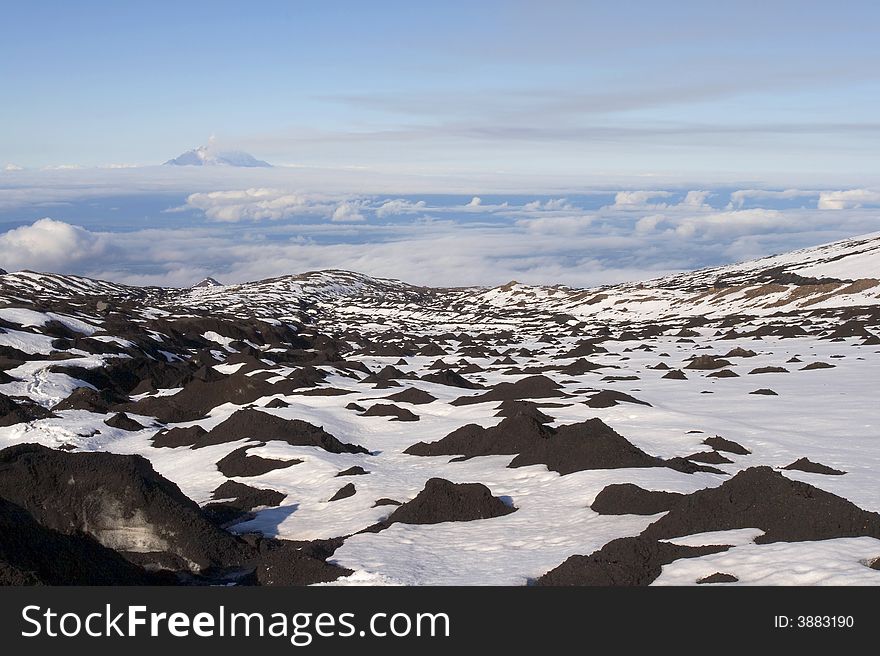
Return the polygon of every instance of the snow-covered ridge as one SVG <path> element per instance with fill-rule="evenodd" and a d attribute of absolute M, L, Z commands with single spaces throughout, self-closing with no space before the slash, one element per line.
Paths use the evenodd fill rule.
<path fill-rule="evenodd" d="M 513 282 L 494 288 L 428 288 L 343 270 L 324 270 L 232 285 L 201 284 L 189 289 L 137 287 L 73 276 L 19 272 L 0 276 L 0 293 L 8 299 L 37 297 L 47 299 L 105 297 L 109 302 L 133 304 L 154 311 L 190 309 L 228 315 L 304 321 L 321 324 L 352 324 L 366 309 L 382 325 L 442 325 L 486 323 L 515 326 L 529 320 L 565 315 L 579 321 L 614 322 L 653 321 L 685 316 L 769 315 L 783 313 L 880 304 L 880 232 L 811 248 L 735 264 L 673 275 L 649 281 L 586 289 L 557 286 L 534 286 Z"/>
<path fill-rule="evenodd" d="M 662 319 L 680 316 L 745 314 L 766 315 L 782 312 L 879 304 L 880 298 L 880 232 L 745 262 L 677 274 L 639 283 L 627 283 L 588 290 L 563 287 L 532 286 L 512 283 L 479 293 L 471 302 L 503 307 L 519 304 L 552 308 L 579 318 L 605 321 Z"/>

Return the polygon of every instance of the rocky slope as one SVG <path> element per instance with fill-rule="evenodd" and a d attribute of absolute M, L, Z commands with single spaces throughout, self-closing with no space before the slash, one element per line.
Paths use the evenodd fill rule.
<path fill-rule="evenodd" d="M 878 487 L 880 414 L 868 381 L 880 378 L 880 234 L 798 252 L 639 283 L 585 290 L 508 284 L 495 288 L 435 289 L 343 271 L 314 272 L 237 285 L 209 284 L 188 289 L 142 288 L 63 275 L 20 272 L 0 276 L 0 522 L 22 529 L 0 536 L 0 581 L 7 583 L 335 583 L 474 584 L 879 583 Z M 796 524 L 779 507 L 798 507 Z M 82 568 L 83 553 L 100 565 Z"/>

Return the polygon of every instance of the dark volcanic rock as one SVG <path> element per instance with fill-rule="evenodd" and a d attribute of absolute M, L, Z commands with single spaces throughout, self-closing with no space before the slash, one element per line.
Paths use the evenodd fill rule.
<path fill-rule="evenodd" d="M 684 457 L 688 460 L 710 464 L 729 464 L 733 462 L 718 452 L 713 450 L 714 451 L 702 452 L 697 453 Z"/>
<path fill-rule="evenodd" d="M 419 421 L 420 418 L 409 410 L 392 404 L 375 404 L 364 412 L 362 416 L 367 416 L 392 417 L 391 421 Z"/>
<path fill-rule="evenodd" d="M 107 426 L 127 431 L 138 431 L 144 429 L 145 427 L 135 420 L 129 417 L 124 413 L 117 413 L 112 417 L 104 421 Z"/>
<path fill-rule="evenodd" d="M 119 405 L 114 409 L 155 417 L 165 423 L 172 423 L 197 420 L 204 417 L 214 408 L 225 403 L 232 403 L 238 405 L 247 405 L 265 396 L 292 393 L 296 390 L 316 385 L 314 377 L 305 375 L 300 370 L 299 375 L 272 384 L 258 375 L 249 376 L 238 372 L 215 381 L 191 380 L 181 391 L 173 395 L 158 397 L 147 397 L 137 402 Z"/>
<path fill-rule="evenodd" d="M 435 401 L 437 397 L 423 390 L 416 388 L 409 388 L 405 390 L 391 395 L 385 398 L 392 401 L 399 402 L 403 402 L 413 404 L 426 404 Z"/>
<path fill-rule="evenodd" d="M 496 426 L 487 428 L 472 424 L 461 427 L 440 440 L 432 443 L 419 442 L 406 449 L 404 453 L 421 456 L 458 455 L 468 458 L 485 455 L 517 455 L 508 466 L 513 468 L 527 465 L 542 464 L 563 475 L 582 470 L 636 467 L 651 467 L 670 466 L 679 470 L 681 464 L 651 456 L 636 447 L 597 418 L 556 428 L 546 426 L 536 419 L 521 414 L 506 418 Z M 692 464 L 693 472 L 700 468 Z"/>
<path fill-rule="evenodd" d="M 253 537 L 246 541 L 221 529 L 175 485 L 155 472 L 145 458 L 104 453 L 67 453 L 32 444 L 22 444 L 0 451 L 0 581 L 17 584 L 30 583 L 108 585 L 235 581 L 241 583 L 295 585 L 329 581 L 352 572 L 324 562 L 338 544 L 330 541 L 299 543 Z M 176 570 L 181 578 L 163 572 L 151 573 L 155 568 Z M 273 494 L 271 490 L 255 490 L 254 495 Z M 244 485 L 233 490 L 242 498 Z"/>
<path fill-rule="evenodd" d="M 541 423 L 548 423 L 553 421 L 553 417 L 549 416 L 540 410 L 541 407 L 554 406 L 558 404 L 539 404 L 529 401 L 507 400 L 501 402 L 498 406 L 498 410 L 494 416 L 511 417 L 518 415 L 524 415 L 532 418 Z"/>
<path fill-rule="evenodd" d="M 740 376 L 730 369 L 723 369 L 721 370 L 715 371 L 707 375 L 707 377 L 722 378 L 727 378 L 738 377 Z"/>
<path fill-rule="evenodd" d="M 748 393 L 755 395 L 766 395 L 779 396 L 776 392 L 771 389 L 767 388 L 761 388 Z"/>
<path fill-rule="evenodd" d="M 299 419 L 286 419 L 254 409 L 242 409 L 235 412 L 194 443 L 193 448 L 197 448 L 236 441 L 242 439 L 251 439 L 264 442 L 274 440 L 281 441 L 294 446 L 312 446 L 321 448 L 332 453 L 369 453 L 366 449 L 357 445 L 343 443 L 321 428 Z"/>
<path fill-rule="evenodd" d="M 727 573 L 715 572 L 715 573 L 697 580 L 696 584 L 708 584 L 729 583 L 738 582 L 739 580 L 737 577 Z"/>
<path fill-rule="evenodd" d="M 817 361 L 806 365 L 806 366 L 800 368 L 800 370 L 810 370 L 823 369 L 834 368 L 836 365 L 819 361 Z"/>
<path fill-rule="evenodd" d="M 326 563 L 326 559 L 341 545 L 341 540 L 328 540 L 302 543 L 275 539 L 260 539 L 256 545 L 255 568 L 253 575 L 253 582 L 258 585 L 267 586 L 302 586 L 329 582 L 354 573 L 351 570 Z"/>
<path fill-rule="evenodd" d="M 646 528 L 642 536 L 657 539 L 664 539 L 706 532 L 745 528 L 761 528 L 765 533 L 754 541 L 760 544 L 782 541 L 791 542 L 847 537 L 866 536 L 880 538 L 880 515 L 860 509 L 847 500 L 804 483 L 793 481 L 768 467 L 756 467 L 741 471 L 720 486 L 701 490 L 685 497 L 666 515 Z"/>
<path fill-rule="evenodd" d="M 78 531 L 65 533 L 42 526 L 30 513 L 20 506 L 0 497 L 0 585 L 155 585 L 165 582 L 161 576 L 147 573 L 144 569 L 127 561 L 118 553 L 102 545 L 91 536 Z"/>
<path fill-rule="evenodd" d="M 483 389 L 483 387 L 477 383 L 470 381 L 459 374 L 448 369 L 422 376 L 420 380 L 464 389 Z"/>
<path fill-rule="evenodd" d="M 284 408 L 289 407 L 290 404 L 283 400 L 279 398 L 275 398 L 268 402 L 264 407 L 270 409 L 280 408 Z"/>
<path fill-rule="evenodd" d="M 662 566 L 682 558 L 699 557 L 727 550 L 728 546 L 716 545 L 696 547 L 682 546 L 641 537 L 629 537 L 613 540 L 589 556 L 575 555 L 537 579 L 533 584 L 544 586 L 647 586 L 661 574 Z"/>
<path fill-rule="evenodd" d="M 785 470 L 798 470 L 812 473 L 828 475 L 845 475 L 845 471 L 835 469 L 820 463 L 813 462 L 806 458 L 799 458 L 798 460 L 782 468 Z"/>
<path fill-rule="evenodd" d="M 779 373 L 788 373 L 788 370 L 782 367 L 774 366 L 768 366 L 756 368 L 748 372 L 750 374 Z"/>
<path fill-rule="evenodd" d="M 593 395 L 584 403 L 589 407 L 594 408 L 603 408 L 615 406 L 620 402 L 624 402 L 644 405 L 650 407 L 650 404 L 635 398 L 628 394 L 613 390 L 603 390 Z"/>
<path fill-rule="evenodd" d="M 127 358 L 112 358 L 105 360 L 103 366 L 93 369 L 75 366 L 58 365 L 51 367 L 51 371 L 65 374 L 88 383 L 98 390 L 107 392 L 115 396 L 121 396 L 159 389 L 181 387 L 192 378 L 195 366 L 182 362 L 168 362 L 163 359 L 156 359 L 141 355 Z M 127 323 L 123 329 L 131 325 Z"/>
<path fill-rule="evenodd" d="M 561 367 L 557 367 L 556 370 L 567 375 L 574 376 L 579 376 L 592 371 L 606 367 L 608 365 L 600 365 L 589 361 L 583 358 L 581 358 L 567 365 Z"/>
<path fill-rule="evenodd" d="M 719 369 L 731 365 L 731 363 L 725 359 L 707 355 L 701 355 L 696 357 L 685 367 L 686 369 L 703 370 L 708 370 Z"/>
<path fill-rule="evenodd" d="M 646 490 L 633 484 L 626 483 L 624 484 L 611 484 L 601 490 L 590 507 L 593 511 L 603 515 L 622 515 L 626 514 L 645 515 L 651 515 L 667 511 L 684 496 L 678 493 Z"/>
<path fill-rule="evenodd" d="M 128 400 L 113 394 L 110 390 L 98 391 L 88 387 L 78 387 L 67 397 L 52 407 L 53 411 L 72 410 L 86 410 L 92 412 L 104 414 L 108 412 L 113 405 Z"/>
<path fill-rule="evenodd" d="M 661 378 L 667 379 L 682 380 L 686 380 L 687 376 L 680 370 L 671 370 Z"/>
<path fill-rule="evenodd" d="M 718 451 L 724 451 L 740 455 L 750 455 L 751 451 L 739 444 L 716 435 L 703 440 L 703 444 L 707 445 Z"/>
<path fill-rule="evenodd" d="M 387 526 L 397 522 L 409 524 L 433 524 L 454 521 L 470 521 L 503 516 L 513 512 L 517 509 L 507 505 L 500 498 L 494 497 L 486 486 L 480 483 L 465 483 L 457 484 L 441 478 L 431 478 L 415 498 L 401 505 L 382 523 Z"/>
<path fill-rule="evenodd" d="M 242 447 L 233 451 L 217 462 L 217 468 L 224 475 L 230 478 L 235 477 L 248 477 L 261 475 L 267 472 L 300 464 L 302 460 L 295 459 L 285 460 L 271 459 L 247 454 L 248 450 L 257 446 L 264 446 L 264 444 L 255 444 Z"/>
<path fill-rule="evenodd" d="M 182 558 L 200 568 L 240 564 L 246 557 L 239 540 L 209 522 L 195 503 L 182 494 L 177 486 L 155 472 L 149 462 L 141 456 L 119 455 L 101 452 L 87 453 L 67 453 L 32 444 L 22 444 L 0 451 L 0 496 L 22 507 L 43 526 L 70 535 L 87 533 L 104 546 L 122 552 L 150 552 Z"/>
<path fill-rule="evenodd" d="M 14 399 L 4 394 L 0 393 L 0 427 L 42 419 L 53 417 L 55 416 L 48 410 L 28 399 Z"/>
<path fill-rule="evenodd" d="M 390 505 L 398 506 L 402 505 L 401 502 L 392 499 L 386 498 L 380 498 L 374 502 L 373 507 L 389 506 Z"/>
<path fill-rule="evenodd" d="M 548 377 L 539 375 L 524 378 L 514 383 L 499 383 L 490 390 L 480 395 L 460 397 L 450 403 L 458 406 L 491 401 L 514 400 L 536 398 L 561 397 L 565 395 L 560 390 L 560 385 Z"/>
<path fill-rule="evenodd" d="M 341 471 L 336 474 L 336 477 L 352 476 L 359 475 L 365 475 L 370 473 L 368 471 L 359 466 L 354 466 L 347 469 Z"/>
<path fill-rule="evenodd" d="M 566 352 L 555 357 L 558 358 L 579 358 L 592 355 L 596 353 L 603 353 L 608 351 L 604 347 L 600 346 L 591 340 L 586 340 L 580 342 L 577 346 Z"/>
<path fill-rule="evenodd" d="M 286 494 L 274 490 L 257 488 L 234 481 L 226 481 L 213 491 L 211 499 L 220 500 L 233 499 L 238 507 L 244 510 L 251 510 L 256 507 L 261 506 L 272 507 L 277 506 L 286 498 Z"/>
<path fill-rule="evenodd" d="M 329 500 L 331 502 L 351 497 L 356 494 L 356 486 L 352 483 L 348 483 L 338 490 Z"/>
<path fill-rule="evenodd" d="M 744 349 L 740 347 L 736 347 L 724 355 L 725 358 L 734 357 L 745 357 L 743 358 L 754 357 L 758 355 L 755 351 L 748 349 Z"/>
<path fill-rule="evenodd" d="M 393 366 L 389 365 L 381 370 L 364 378 L 361 382 L 366 383 L 386 383 L 393 380 L 414 378 L 413 374 L 408 374 L 400 370 Z"/>
<path fill-rule="evenodd" d="M 276 507 L 286 498 L 286 494 L 274 490 L 255 488 L 232 480 L 222 483 L 212 494 L 212 499 L 219 500 L 202 506 L 202 510 L 209 519 L 220 526 L 225 526 L 247 517 L 249 512 L 258 507 Z"/>
<path fill-rule="evenodd" d="M 200 426 L 196 425 L 188 428 L 177 427 L 161 430 L 154 435 L 152 439 L 152 445 L 157 448 L 167 447 L 172 448 L 186 446 L 192 446 L 206 435 L 207 431 Z"/>

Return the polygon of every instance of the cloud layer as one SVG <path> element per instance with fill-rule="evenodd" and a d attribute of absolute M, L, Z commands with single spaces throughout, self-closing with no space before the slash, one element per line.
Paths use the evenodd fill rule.
<path fill-rule="evenodd" d="M 751 258 L 880 230 L 880 194 L 870 189 L 815 190 L 779 190 L 661 189 L 602 191 L 569 196 L 380 196 L 307 193 L 275 187 L 189 193 L 183 206 L 172 206 L 147 228 L 133 220 L 108 227 L 108 222 L 65 220 L 66 215 L 91 215 L 100 205 L 91 194 L 78 203 L 55 203 L 50 209 L 55 218 L 42 218 L 0 233 L 0 266 L 12 270 L 25 268 L 76 274 L 138 284 L 189 285 L 209 274 L 225 282 L 237 282 L 324 268 L 342 268 L 429 285 L 501 284 L 513 278 L 524 282 L 586 286 L 647 278 L 672 272 Z M 122 205 L 109 213 L 135 212 Z"/>

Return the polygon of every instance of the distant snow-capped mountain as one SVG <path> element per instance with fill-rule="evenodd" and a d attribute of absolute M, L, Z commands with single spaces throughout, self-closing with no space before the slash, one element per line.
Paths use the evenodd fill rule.
<path fill-rule="evenodd" d="M 265 161 L 257 159 L 248 153 L 241 151 L 221 151 L 216 149 L 212 141 L 207 146 L 200 146 L 165 162 L 164 165 L 191 166 L 208 166 L 253 167 L 271 167 L 272 165 Z"/>

